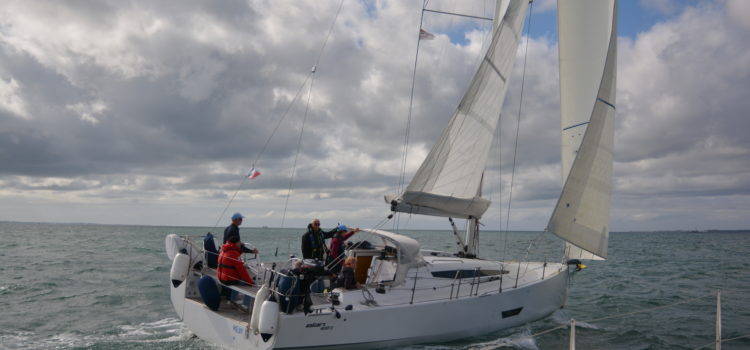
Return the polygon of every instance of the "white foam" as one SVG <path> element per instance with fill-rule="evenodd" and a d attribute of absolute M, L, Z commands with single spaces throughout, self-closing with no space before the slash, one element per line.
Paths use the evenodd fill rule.
<path fill-rule="evenodd" d="M 6 344 L 10 345 L 15 344 L 23 344 L 27 342 L 34 334 L 30 332 L 19 332 L 14 334 L 8 334 L 0 335 L 0 344 Z M 11 348 L 17 348 L 16 346 Z"/>
<path fill-rule="evenodd" d="M 179 333 L 182 323 L 176 318 L 166 318 L 158 321 L 142 323 L 135 325 L 124 325 L 119 327 L 124 333 L 119 335 L 119 339 L 126 338 L 136 338 L 146 336 L 151 336 L 164 333 Z"/>
<path fill-rule="evenodd" d="M 528 328 L 523 331 L 509 336 L 486 342 L 474 344 L 466 348 L 469 350 L 489 350 L 496 349 L 499 347 L 512 347 L 518 349 L 535 350 L 539 350 L 536 344 L 536 342 L 529 329 Z"/>
<path fill-rule="evenodd" d="M 565 324 L 569 324 L 572 318 L 563 310 L 556 310 L 552 315 L 551 319 L 556 323 L 561 325 Z M 595 325 L 582 321 L 576 320 L 576 328 L 595 329 L 599 329 L 599 327 Z"/>

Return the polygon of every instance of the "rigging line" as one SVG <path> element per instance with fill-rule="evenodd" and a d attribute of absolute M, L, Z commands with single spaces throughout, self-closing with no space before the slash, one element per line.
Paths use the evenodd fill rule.
<path fill-rule="evenodd" d="M 503 224 L 502 217 L 503 192 L 502 169 L 502 147 L 501 143 L 502 127 L 502 111 L 499 117 L 495 138 L 496 139 L 495 146 L 495 154 L 497 158 L 498 170 L 497 178 L 498 184 L 498 194 L 499 198 L 497 202 L 499 206 L 498 211 L 499 215 L 498 228 L 496 239 L 496 245 L 498 250 L 501 245 L 500 243 Z M 505 245 L 507 245 L 507 230 L 505 233 L 505 242 L 503 245 L 503 250 L 499 260 L 504 262 L 505 256 Z"/>
<path fill-rule="evenodd" d="M 300 86 L 295 97 L 289 105 L 286 110 L 281 120 L 277 124 L 272 132 L 271 136 L 267 139 L 260 153 L 257 155 L 252 164 L 252 167 L 254 167 L 261 154 L 263 154 L 269 143 L 271 138 L 274 136 L 284 118 L 288 113 L 294 103 L 297 99 L 301 93 L 308 80 L 312 77 L 316 70 L 328 41 L 343 5 L 343 0 L 342 0 L 335 15 L 328 32 L 321 47 L 320 51 L 316 59 L 314 67 L 308 75 Z"/>
<path fill-rule="evenodd" d="M 341 1 L 338 8 L 330 27 L 328 31 L 315 63 L 316 67 L 319 63 L 325 48 L 333 30 L 334 26 L 337 21 L 337 19 L 343 6 L 344 0 L 341 0 Z"/>
<path fill-rule="evenodd" d="M 298 89 L 297 92 L 291 102 L 290 102 L 281 118 L 274 128 L 270 136 L 268 137 L 261 150 L 253 161 L 251 167 L 254 167 L 260 157 L 265 151 L 271 140 L 279 128 L 282 122 L 288 114 L 291 108 L 294 104 L 301 94 L 308 81 L 314 73 L 312 70 L 306 77 Z"/>
<path fill-rule="evenodd" d="M 500 232 L 502 232 L 502 207 L 503 199 L 502 172 L 502 151 L 501 142 L 502 126 L 501 119 L 498 122 L 497 132 L 495 136 L 496 139 L 495 150 L 498 160 L 498 175 L 497 175 L 499 187 L 498 189 L 499 201 L 498 199 L 499 207 L 498 213 L 499 211 L 498 234 L 496 237 L 496 246 L 499 247 L 500 245 L 500 238 L 501 240 Z M 500 260 L 500 261 L 504 261 L 504 250 Z M 505 234 L 507 244 L 507 231 Z M 499 118 L 500 119 L 502 118 L 502 111 Z"/>
<path fill-rule="evenodd" d="M 429 12 L 440 14 L 450 15 L 454 16 L 465 17 L 475 19 L 488 20 L 492 22 L 493 18 L 472 15 L 449 12 L 440 11 L 436 10 L 424 9 L 424 11 Z"/>
<path fill-rule="evenodd" d="M 745 338 L 750 338 L 750 333 L 746 335 L 730 338 L 722 338 L 721 341 L 722 343 Z M 716 340 L 706 344 L 699 347 L 692 349 L 694 350 L 698 350 L 710 347 L 716 344 Z"/>
<path fill-rule="evenodd" d="M 515 174 L 517 154 L 518 144 L 520 129 L 521 114 L 523 105 L 525 78 L 527 64 L 529 42 L 531 26 L 531 20 L 533 12 L 533 0 L 529 5 L 527 31 L 527 38 L 524 53 L 523 73 L 522 74 L 520 97 L 516 133 L 514 144 L 514 148 L 512 168 L 511 179 L 509 190 L 508 206 L 507 210 L 506 223 L 506 242 L 504 245 L 503 259 L 505 257 L 507 242 L 507 234 L 509 226 L 512 200 L 513 187 Z"/>
<path fill-rule="evenodd" d="M 543 231 L 530 241 L 523 258 L 522 261 L 525 260 L 525 266 L 523 275 L 524 277 L 526 273 L 530 264 L 530 262 L 528 258 L 530 254 L 531 248 L 537 244 L 537 241 L 540 241 L 543 236 L 547 231 Z"/>
<path fill-rule="evenodd" d="M 300 86 L 296 94 L 289 104 L 274 128 L 270 136 L 266 140 L 260 152 L 256 156 L 252 163 L 251 168 L 254 168 L 261 155 L 264 153 L 271 140 L 288 114 L 294 104 L 301 94 L 304 87 L 314 72 L 311 71 Z M 213 227 L 214 229 L 218 227 L 219 223 L 248 178 L 248 176 L 243 176 L 242 180 L 219 216 Z"/>
<path fill-rule="evenodd" d="M 307 82 L 315 72 L 316 68 L 319 63 L 326 46 L 343 5 L 344 0 L 341 0 L 338 8 L 325 39 L 317 58 L 314 66 L 310 73 L 308 73 L 305 79 L 300 86 L 294 98 L 291 100 L 284 113 L 274 128 L 271 134 L 266 140 L 260 152 L 256 156 L 251 164 L 251 168 L 254 168 L 261 155 L 264 153 L 271 140 L 277 131 L 293 105 L 300 95 Z M 243 179 L 233 194 L 214 225 L 214 229 L 216 228 L 238 193 L 246 181 L 248 176 L 243 176 Z"/>
<path fill-rule="evenodd" d="M 314 72 L 316 71 L 312 70 L 313 75 L 310 81 L 310 86 L 308 91 L 308 95 L 307 102 L 304 113 L 297 146 L 297 150 L 295 154 L 293 165 L 290 176 L 289 186 L 284 205 L 284 210 L 282 215 L 281 228 L 285 227 L 284 226 L 286 213 L 287 213 L 288 204 L 292 189 L 293 185 L 295 172 L 299 154 L 300 152 L 303 135 L 310 104 L 315 77 Z"/>
<path fill-rule="evenodd" d="M 403 190 L 405 180 L 406 164 L 408 156 L 408 148 L 410 133 L 412 114 L 414 93 L 416 76 L 419 53 L 419 49 L 421 42 L 421 38 L 418 36 L 417 44 L 413 69 L 408 112 L 406 127 L 404 138 L 404 144 L 402 154 L 401 170 L 397 190 L 397 194 L 401 194 Z M 427 0 L 424 0 L 420 20 L 419 29 L 421 30 L 423 23 L 425 8 L 427 4 Z M 394 228 L 398 229 L 400 221 L 400 213 L 397 213 L 396 219 L 394 222 Z"/>
<path fill-rule="evenodd" d="M 311 70 L 312 79 L 310 81 L 310 86 L 308 92 L 308 97 L 301 128 L 296 152 L 290 176 L 289 188 L 285 199 L 284 210 L 282 216 L 281 227 L 284 227 L 286 212 L 287 214 L 288 204 L 293 186 L 295 172 L 304 132 L 304 129 L 308 115 L 310 104 L 315 78 L 315 72 L 334 28 L 335 24 L 343 6 L 344 0 L 341 0 L 336 13 L 327 33 L 316 60 L 315 64 Z"/>

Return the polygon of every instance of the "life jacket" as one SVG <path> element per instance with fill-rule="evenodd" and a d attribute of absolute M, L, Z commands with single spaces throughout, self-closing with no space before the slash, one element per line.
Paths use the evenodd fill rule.
<path fill-rule="evenodd" d="M 328 250 L 326 246 L 324 233 L 323 230 L 313 231 L 312 227 L 308 225 L 307 233 L 304 234 L 303 238 L 306 242 L 307 248 L 310 251 L 304 251 L 306 250 L 304 246 L 302 248 L 302 254 L 304 258 L 311 259 L 315 259 L 322 260 L 328 254 Z"/>
<path fill-rule="evenodd" d="M 318 229 L 317 233 L 311 229 L 310 229 L 307 236 L 310 243 L 311 251 L 311 258 L 318 259 L 322 260 L 324 256 L 327 252 L 326 246 L 323 237 L 323 231 Z"/>
<path fill-rule="evenodd" d="M 253 284 L 253 279 L 248 273 L 240 259 L 241 251 L 239 247 L 235 244 L 227 241 L 222 247 L 218 262 L 217 276 L 221 282 L 243 281 L 249 284 Z"/>

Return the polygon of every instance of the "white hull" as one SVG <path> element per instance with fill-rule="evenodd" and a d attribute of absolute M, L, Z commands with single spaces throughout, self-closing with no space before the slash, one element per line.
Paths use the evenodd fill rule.
<path fill-rule="evenodd" d="M 196 264 L 201 258 L 201 250 L 191 241 L 171 235 L 166 238 L 167 252 L 173 263 L 171 295 L 175 309 L 188 328 L 207 341 L 228 349 L 380 348 L 400 345 L 451 341 L 514 327 L 543 318 L 565 305 L 568 265 L 560 263 L 523 262 L 500 262 L 456 257 L 450 254 L 423 250 L 417 240 L 395 233 L 372 229 L 365 231 L 380 242 L 345 249 L 355 271 L 347 271 L 347 277 L 366 289 L 338 290 L 312 297 L 310 293 L 321 290 L 309 287 L 308 280 L 333 276 L 318 263 L 295 260 L 247 266 L 258 284 L 266 283 L 263 291 L 272 290 L 276 302 L 297 301 L 300 294 L 315 302 L 308 306 L 308 315 L 296 308 L 289 314 L 280 312 L 278 304 L 261 296 L 253 303 L 255 310 L 236 310 L 225 302 L 214 312 L 205 306 L 197 292 L 196 281 L 203 276 L 213 276 L 215 272 Z M 560 94 L 563 102 L 570 100 L 583 119 L 563 119 L 563 135 L 581 137 L 563 157 L 573 163 L 563 166 L 571 169 L 547 230 L 586 251 L 589 256 L 606 257 L 609 203 L 611 186 L 615 74 L 616 70 L 616 3 L 591 0 L 570 10 L 571 17 L 562 17 L 561 33 L 568 33 L 575 41 L 561 39 L 561 75 L 586 80 L 563 85 L 576 91 Z M 468 219 L 466 240 L 459 238 L 460 256 L 475 257 L 478 239 L 478 222 L 490 203 L 480 196 L 486 163 L 499 117 L 528 4 L 525 0 L 498 0 L 490 45 L 467 91 L 444 132 L 404 192 L 388 200 L 392 211 Z M 209 303 L 213 305 L 218 299 L 209 279 L 204 277 L 203 290 Z M 255 298 L 258 287 L 230 287 L 246 299 Z M 582 89 L 586 101 L 568 98 Z M 569 52 L 579 53 L 587 59 L 565 58 Z M 596 25 L 581 25 L 581 19 L 592 19 Z M 575 66 L 566 70 L 565 60 L 576 62 Z M 574 5 L 561 1 L 559 8 L 564 9 Z M 589 38 L 599 38 L 592 49 Z M 591 36 L 578 34 L 591 28 Z"/>
<path fill-rule="evenodd" d="M 225 311 L 213 312 L 198 299 L 185 297 L 186 285 L 191 289 L 190 279 L 197 278 L 197 273 L 177 288 L 171 287 L 172 299 L 175 308 L 187 327 L 202 339 L 227 349 L 249 349 L 346 348 L 376 348 L 408 344 L 442 342 L 465 338 L 521 325 L 545 317 L 564 305 L 566 294 L 567 266 L 560 264 L 550 264 L 545 268 L 539 263 L 531 263 L 528 273 L 524 272 L 527 265 L 523 263 L 520 271 L 528 278 L 519 278 L 519 288 L 512 288 L 515 283 L 510 276 L 517 271 L 506 274 L 502 292 L 498 293 L 500 281 L 489 281 L 472 285 L 466 278 L 461 288 L 456 285 L 451 288 L 440 287 L 435 291 L 414 294 L 414 304 L 409 304 L 413 294 L 410 288 L 395 289 L 384 294 L 372 294 L 381 306 L 365 306 L 359 303 L 363 300 L 361 290 L 347 291 L 341 295 L 341 304 L 335 307 L 340 317 L 328 306 L 321 306 L 308 316 L 299 311 L 292 314 L 281 313 L 279 320 L 278 333 L 265 342 L 249 328 L 250 316 Z M 407 278 L 406 287 L 414 283 L 414 278 Z M 346 305 L 352 305 L 352 310 L 345 310 Z M 418 280 L 417 289 L 424 285 Z M 546 274 L 546 278 L 541 279 L 541 274 Z"/>

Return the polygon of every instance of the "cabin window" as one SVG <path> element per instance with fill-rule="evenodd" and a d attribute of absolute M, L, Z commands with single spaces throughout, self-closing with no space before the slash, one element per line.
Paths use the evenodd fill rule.
<path fill-rule="evenodd" d="M 438 278 L 448 278 L 452 279 L 457 278 L 463 279 L 464 278 L 470 278 L 492 276 L 497 276 L 502 274 L 506 274 L 509 272 L 506 270 L 482 270 L 466 269 L 464 270 L 458 270 L 436 271 L 432 271 L 432 276 Z"/>
<path fill-rule="evenodd" d="M 502 312 L 502 318 L 506 318 L 518 315 L 522 311 L 523 307 L 519 307 L 514 309 L 508 310 Z"/>

